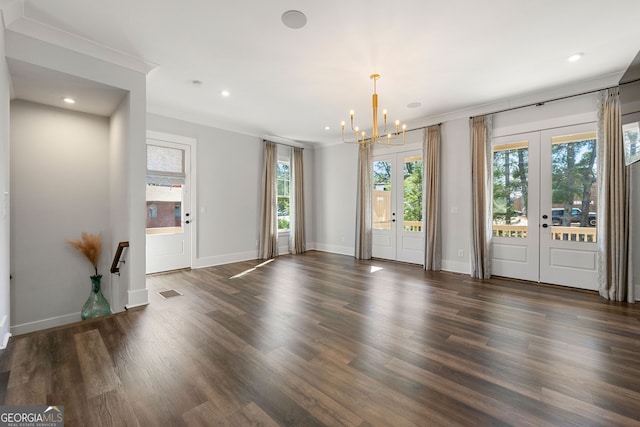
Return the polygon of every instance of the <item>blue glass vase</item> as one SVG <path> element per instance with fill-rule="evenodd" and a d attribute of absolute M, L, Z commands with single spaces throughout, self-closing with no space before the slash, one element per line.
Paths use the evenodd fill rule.
<path fill-rule="evenodd" d="M 90 276 L 92 287 L 90 295 L 86 302 L 82 308 L 81 315 L 82 320 L 90 319 L 106 315 L 111 314 L 111 311 L 109 303 L 101 292 L 101 281 L 102 275 L 93 275 L 95 276 Z"/>

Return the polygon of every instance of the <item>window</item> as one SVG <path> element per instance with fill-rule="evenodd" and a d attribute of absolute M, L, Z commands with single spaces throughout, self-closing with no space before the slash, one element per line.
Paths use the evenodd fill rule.
<path fill-rule="evenodd" d="M 147 154 L 146 197 L 148 209 L 148 216 L 146 222 L 147 234 L 168 234 L 182 231 L 182 207 L 184 196 L 184 188 L 186 176 L 185 167 L 185 153 L 183 149 L 165 147 L 147 144 Z"/>
<path fill-rule="evenodd" d="M 529 141 L 519 141 L 493 146 L 493 218 L 492 227 L 494 236 L 505 237 L 526 238 L 528 231 L 528 217 L 527 219 L 529 184 L 528 180 L 529 156 Z"/>
<path fill-rule="evenodd" d="M 277 217 L 278 231 L 285 231 L 289 230 L 290 222 L 290 166 L 289 162 L 283 161 L 278 161 L 277 168 Z"/>

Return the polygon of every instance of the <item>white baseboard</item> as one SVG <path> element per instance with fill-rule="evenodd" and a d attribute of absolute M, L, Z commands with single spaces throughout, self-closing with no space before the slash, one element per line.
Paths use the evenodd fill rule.
<path fill-rule="evenodd" d="M 352 247 L 347 247 L 335 245 L 326 244 L 322 243 L 313 243 L 307 247 L 311 246 L 314 249 L 322 252 L 326 252 L 350 256 L 354 256 L 356 250 Z"/>
<path fill-rule="evenodd" d="M 278 249 L 278 255 L 286 255 L 290 253 L 289 248 L 288 246 L 279 246 Z"/>
<path fill-rule="evenodd" d="M 148 291 L 145 287 L 145 289 L 140 289 L 136 290 L 128 291 L 128 302 L 125 306 L 126 309 L 130 309 L 136 307 L 144 306 L 149 304 L 148 295 Z"/>
<path fill-rule="evenodd" d="M 448 260 L 442 260 L 441 269 L 445 271 L 464 274 L 470 274 L 470 266 L 468 262 L 464 262 Z"/>
<path fill-rule="evenodd" d="M 0 349 L 2 349 L 6 348 L 9 338 L 12 335 L 9 331 L 8 318 L 9 317 L 5 314 L 0 322 Z"/>
<path fill-rule="evenodd" d="M 81 321 L 81 316 L 80 312 L 58 316 L 17 325 L 11 326 L 11 335 L 20 335 L 41 330 L 64 325 Z"/>
<path fill-rule="evenodd" d="M 192 268 L 196 269 L 199 268 L 203 268 L 220 265 L 257 259 L 259 258 L 259 254 L 257 250 L 253 251 L 249 251 L 224 255 L 201 258 L 196 259 L 193 263 Z"/>
<path fill-rule="evenodd" d="M 8 332 L 6 332 L 3 339 L 1 344 L 0 345 L 0 350 L 4 349 L 7 347 L 9 339 L 10 338 L 12 334 Z"/>

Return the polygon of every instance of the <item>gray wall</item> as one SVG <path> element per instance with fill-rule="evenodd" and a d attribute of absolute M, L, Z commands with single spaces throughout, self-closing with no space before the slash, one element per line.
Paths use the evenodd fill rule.
<path fill-rule="evenodd" d="M 263 160 L 263 139 L 149 113 L 147 117 L 147 126 L 148 130 L 196 139 L 196 207 L 192 209 L 195 227 L 196 251 L 193 267 L 201 267 L 257 258 L 260 227 Z M 307 241 L 312 244 L 315 234 L 314 227 L 313 164 L 314 150 L 304 149 L 306 224 Z M 282 238 L 279 246 L 286 246 L 286 238 Z"/>
<path fill-rule="evenodd" d="M 120 89 L 127 93 L 113 114 L 117 122 L 113 134 L 109 135 L 107 141 L 116 142 L 120 149 L 105 151 L 103 158 L 107 183 L 102 196 L 108 199 L 112 193 L 119 195 L 109 203 L 117 203 L 117 209 L 125 213 L 118 217 L 120 222 L 110 222 L 106 228 L 110 233 L 104 242 L 103 249 L 107 258 L 111 259 L 115 251 L 112 241 L 130 241 L 130 246 L 126 254 L 126 262 L 120 270 L 120 276 L 115 281 L 118 287 L 117 295 L 125 295 L 126 304 L 129 308 L 147 304 L 148 298 L 145 280 L 145 205 L 139 201 L 144 200 L 145 182 L 146 81 L 143 68 L 138 67 L 128 68 L 108 62 L 22 34 L 8 30 L 4 31 L 5 40 L 5 54 L 8 58 Z M 70 322 L 75 318 L 73 313 L 68 313 L 66 302 L 53 299 L 48 302 L 57 308 L 46 309 L 37 320 L 31 320 L 32 313 L 28 314 L 28 320 L 15 313 L 13 304 L 11 319 L 23 319 L 26 323 L 12 324 L 11 329 L 13 333 L 22 333 Z M 121 311 L 125 307 L 116 301 L 117 305 L 111 307 L 115 311 Z M 11 265 L 19 265 L 22 260 L 14 260 L 13 248 Z M 53 251 L 58 249 L 56 244 L 48 249 Z M 17 285 L 11 284 L 12 294 Z M 47 310 L 55 313 L 50 318 Z M 11 237 L 12 246 L 16 237 Z M 14 168 L 12 158 L 10 168 Z M 39 269 L 37 265 L 31 268 Z"/>
<path fill-rule="evenodd" d="M 53 326 L 80 320 L 80 309 L 89 295 L 91 287 L 89 276 L 94 274 L 91 264 L 67 243 L 65 239 L 79 239 L 82 232 L 103 233 L 103 242 L 110 242 L 109 163 L 109 119 L 22 101 L 12 101 L 11 106 L 11 265 L 11 323 L 15 332 L 20 333 L 30 330 L 32 324 L 39 323 L 43 326 Z M 109 251 L 104 249 L 99 266 L 106 294 L 110 295 Z"/>
<path fill-rule="evenodd" d="M 350 144 L 339 144 L 315 150 L 314 176 L 315 236 L 315 248 L 319 250 L 354 256 L 355 242 L 356 198 L 358 146 Z"/>
<path fill-rule="evenodd" d="M 10 335 L 10 282 L 9 278 L 10 252 L 9 246 L 10 224 L 9 200 L 10 188 L 9 172 L 10 166 L 9 159 L 9 120 L 10 114 L 9 99 L 10 83 L 7 65 L 5 58 L 4 26 L 0 23 L 0 152 L 0 349 L 5 347 Z"/>

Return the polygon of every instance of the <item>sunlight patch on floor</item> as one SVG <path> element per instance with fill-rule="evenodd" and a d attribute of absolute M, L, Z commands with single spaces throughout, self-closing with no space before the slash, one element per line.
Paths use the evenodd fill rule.
<path fill-rule="evenodd" d="M 241 277 L 246 275 L 254 271 L 258 268 L 262 267 L 274 261 L 274 259 L 269 259 L 264 262 L 246 270 L 240 273 L 230 277 L 230 279 L 233 279 Z"/>

